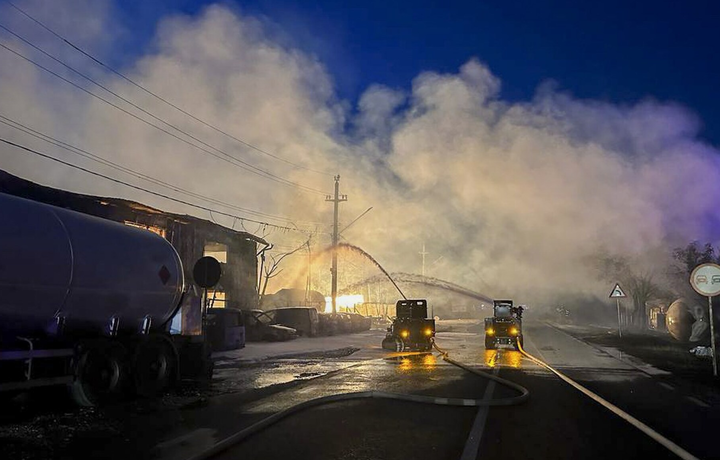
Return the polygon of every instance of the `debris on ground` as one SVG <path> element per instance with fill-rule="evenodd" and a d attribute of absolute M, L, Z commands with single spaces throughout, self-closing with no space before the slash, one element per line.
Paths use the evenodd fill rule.
<path fill-rule="evenodd" d="M 713 357 L 713 352 L 712 348 L 703 346 L 698 346 L 688 351 L 692 354 L 693 354 L 698 357 Z"/>

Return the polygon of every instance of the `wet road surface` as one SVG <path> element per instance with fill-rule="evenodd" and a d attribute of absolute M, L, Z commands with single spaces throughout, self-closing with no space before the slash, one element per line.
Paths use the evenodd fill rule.
<path fill-rule="evenodd" d="M 577 458 L 677 458 L 650 438 L 513 349 L 484 350 L 480 323 L 438 333 L 437 343 L 457 360 L 522 385 L 530 391 L 530 400 L 521 405 L 502 407 L 452 407 L 399 401 L 371 399 L 332 403 L 294 414 L 215 457 L 219 459 L 370 459 Z M 187 459 L 270 415 L 304 401 L 331 394 L 373 390 L 447 398 L 492 399 L 516 396 L 515 391 L 444 362 L 438 354 L 393 354 L 379 348 L 382 331 L 371 331 L 348 339 L 359 351 L 348 350 L 247 362 L 219 361 L 215 384 L 191 397 L 176 394 L 160 402 L 142 401 L 123 406 L 105 408 L 88 418 L 88 424 L 107 419 L 111 429 L 90 431 L 49 455 L 20 455 L 15 458 Z M 622 361 L 547 324 L 525 321 L 525 347 L 529 353 L 546 361 L 700 458 L 720 458 L 720 452 L 713 436 L 720 423 L 718 393 L 699 392 L 690 384 L 667 374 Z"/>
<path fill-rule="evenodd" d="M 455 359 L 498 374 L 529 389 L 531 400 L 520 406 L 481 408 L 448 407 L 387 400 L 366 400 L 332 403 L 296 414 L 251 437 L 216 457 L 220 459 L 260 458 L 267 459 L 308 458 L 318 459 L 497 458 L 678 458 L 663 447 L 598 404 L 513 350 L 485 351 L 479 332 L 439 333 L 438 342 Z M 535 323 L 526 325 L 526 349 L 638 418 L 700 458 L 717 458 L 720 454 L 709 436 L 720 420 L 713 408 L 715 402 L 694 403 L 678 390 L 670 390 L 667 384 L 548 325 Z M 179 444 L 164 445 L 164 458 L 176 458 L 178 451 L 191 456 L 200 445 L 209 445 L 262 418 L 303 401 L 336 393 L 376 390 L 451 398 L 503 398 L 518 394 L 498 383 L 489 391 L 487 380 L 448 364 L 435 353 L 387 357 L 361 362 L 236 408 L 236 428 L 191 433 Z M 468 442 L 472 428 L 474 442 Z"/>

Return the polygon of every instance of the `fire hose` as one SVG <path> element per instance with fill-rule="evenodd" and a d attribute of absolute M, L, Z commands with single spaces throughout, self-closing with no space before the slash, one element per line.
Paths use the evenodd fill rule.
<path fill-rule="evenodd" d="M 440 349 L 433 339 L 432 345 L 440 354 L 445 361 L 475 375 L 491 380 L 517 391 L 519 395 L 505 398 L 493 399 L 482 399 L 448 398 L 409 394 L 393 393 L 375 390 L 367 391 L 343 393 L 316 398 L 298 404 L 271 415 L 250 426 L 239 431 L 215 444 L 210 448 L 187 459 L 188 460 L 207 460 L 240 443 L 249 437 L 265 429 L 291 415 L 307 409 L 335 402 L 363 399 L 378 399 L 395 400 L 437 405 L 464 407 L 499 406 L 508 406 L 520 404 L 528 400 L 530 394 L 527 389 L 515 383 L 497 376 L 484 372 L 452 359 L 447 351 Z"/>
<path fill-rule="evenodd" d="M 568 377 L 541 360 L 533 356 L 526 352 L 518 340 L 518 350 L 527 358 L 536 364 L 545 368 L 576 389 L 635 427 L 679 457 L 685 460 L 699 460 L 694 456 L 679 446 L 663 436 L 639 420 Z"/>

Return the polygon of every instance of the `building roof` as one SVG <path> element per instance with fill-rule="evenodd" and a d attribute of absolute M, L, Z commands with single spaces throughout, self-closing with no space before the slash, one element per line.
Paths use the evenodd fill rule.
<path fill-rule="evenodd" d="M 86 195 L 41 185 L 0 170 L 0 192 L 96 216 L 110 219 L 110 215 L 126 215 L 141 214 L 168 218 L 184 224 L 197 225 L 211 227 L 266 245 L 268 244 L 264 239 L 247 232 L 231 229 L 211 221 L 188 215 L 169 213 L 134 201 L 117 198 Z"/>

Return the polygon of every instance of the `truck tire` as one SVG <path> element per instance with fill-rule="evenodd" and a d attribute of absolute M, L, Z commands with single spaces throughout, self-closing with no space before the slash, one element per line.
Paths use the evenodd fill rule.
<path fill-rule="evenodd" d="M 393 351 L 397 352 L 401 352 L 405 349 L 405 345 L 403 341 L 400 337 L 390 336 L 386 336 L 382 343 L 382 348 Z"/>
<path fill-rule="evenodd" d="M 126 358 L 127 352 L 123 345 L 117 342 L 110 343 L 102 342 L 94 342 L 80 346 L 77 358 L 73 365 L 74 380 L 69 386 L 71 395 L 76 404 L 86 407 L 90 407 L 119 398 L 123 392 L 128 374 Z"/>
<path fill-rule="evenodd" d="M 161 337 L 150 337 L 136 344 L 132 361 L 132 373 L 135 393 L 140 396 L 147 397 L 156 396 L 168 388 L 175 380 L 177 369 L 177 358 L 175 349 L 171 342 Z"/>
<path fill-rule="evenodd" d="M 497 348 L 496 344 L 494 339 L 486 337 L 485 340 L 485 349 L 488 350 L 493 350 Z"/>

